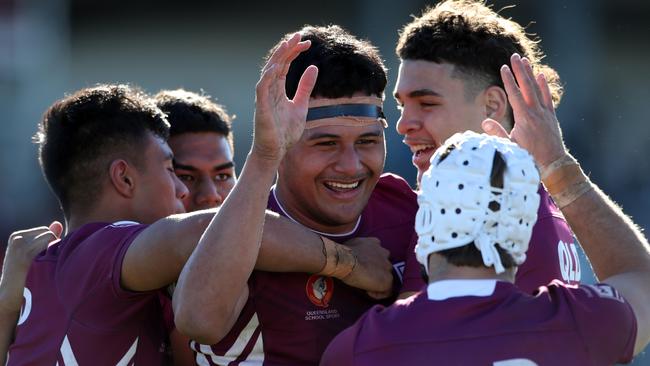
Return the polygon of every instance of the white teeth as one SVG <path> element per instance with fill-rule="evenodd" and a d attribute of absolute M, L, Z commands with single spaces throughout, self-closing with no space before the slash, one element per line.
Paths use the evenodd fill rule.
<path fill-rule="evenodd" d="M 436 147 L 436 145 L 432 144 L 422 144 L 418 145 L 414 145 L 410 146 L 410 149 L 412 153 L 416 153 L 423 150 Z"/>
<path fill-rule="evenodd" d="M 360 182 L 358 181 L 356 182 L 347 184 L 336 182 L 326 182 L 326 186 L 327 185 L 334 188 L 347 189 L 352 189 L 357 188 Z"/>

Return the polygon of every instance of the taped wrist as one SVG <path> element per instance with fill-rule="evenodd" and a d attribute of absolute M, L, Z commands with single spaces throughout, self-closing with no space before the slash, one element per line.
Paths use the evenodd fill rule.
<path fill-rule="evenodd" d="M 340 279 L 343 279 L 352 273 L 355 268 L 357 263 L 357 259 L 352 250 L 352 249 L 346 246 L 338 244 L 328 238 L 321 236 L 321 239 L 323 243 L 323 250 L 326 260 L 325 264 L 319 273 L 316 274 L 333 277 Z"/>
<path fill-rule="evenodd" d="M 593 186 L 589 179 L 584 173 L 577 161 L 568 153 L 547 166 L 540 169 L 542 180 L 547 190 L 559 208 L 561 209 L 572 203 L 581 196 L 592 189 Z"/>

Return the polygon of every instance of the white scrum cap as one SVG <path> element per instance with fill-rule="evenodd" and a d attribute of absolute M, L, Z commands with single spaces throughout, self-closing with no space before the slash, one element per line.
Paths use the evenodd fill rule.
<path fill-rule="evenodd" d="M 468 131 L 451 136 L 432 156 L 430 168 L 423 175 L 418 195 L 419 209 L 417 213 L 415 228 L 419 238 L 415 251 L 418 260 L 428 272 L 428 257 L 432 253 L 463 246 L 473 243 L 481 253 L 485 267 L 494 266 L 497 273 L 502 273 L 504 269 L 497 251 L 497 244 L 513 257 L 518 266 L 525 261 L 533 226 L 536 221 L 540 198 L 537 192 L 540 181 L 540 176 L 532 157 L 528 152 L 509 140 Z M 491 176 L 494 158 L 498 150 L 507 164 L 503 176 L 503 188 L 491 187 Z"/>

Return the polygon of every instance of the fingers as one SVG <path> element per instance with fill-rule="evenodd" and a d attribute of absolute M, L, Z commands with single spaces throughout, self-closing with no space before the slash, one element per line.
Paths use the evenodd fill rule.
<path fill-rule="evenodd" d="M 256 86 L 256 100 L 261 101 L 265 100 L 268 95 L 269 91 L 269 87 L 271 83 L 274 78 L 275 72 L 277 69 L 277 64 L 267 65 L 263 71 L 259 81 Z"/>
<path fill-rule="evenodd" d="M 527 58 L 523 58 L 521 61 L 524 67 L 525 82 L 523 86 L 520 84 L 524 89 L 524 96 L 529 95 L 530 99 L 529 103 L 531 106 L 542 105 L 542 95 L 535 78 L 533 70 L 529 60 Z"/>
<path fill-rule="evenodd" d="M 507 65 L 503 65 L 500 70 L 501 75 L 508 98 L 509 101 L 514 110 L 520 110 L 524 108 L 526 104 L 524 99 L 516 82 L 511 70 Z"/>
<path fill-rule="evenodd" d="M 297 90 L 293 100 L 294 104 L 300 107 L 307 108 L 311 94 L 316 82 L 318 74 L 318 69 L 315 65 L 310 65 L 305 71 L 302 76 L 298 84 Z"/>
<path fill-rule="evenodd" d="M 300 41 L 301 38 L 300 33 L 295 33 L 291 38 L 281 43 L 279 47 L 275 50 L 262 71 L 262 74 L 256 88 L 256 96 L 258 100 L 268 96 L 270 92 L 275 99 L 284 94 L 285 89 L 284 81 L 289 70 L 292 61 L 302 52 L 308 49 L 312 43 L 309 40 L 305 41 Z M 315 83 L 315 71 L 308 68 L 303 75 L 300 82 L 304 90 L 309 89 L 309 94 Z M 281 81 L 276 84 L 272 82 Z"/>
<path fill-rule="evenodd" d="M 11 234 L 9 240 L 10 242 L 17 239 L 22 238 L 31 239 L 41 234 L 41 233 L 49 231 L 49 228 L 44 226 L 40 226 L 42 227 L 37 227 L 25 230 L 18 231 Z"/>
<path fill-rule="evenodd" d="M 31 228 L 31 229 L 19 231 L 12 233 L 9 239 L 9 245 L 16 245 L 13 243 L 21 242 L 21 243 L 25 242 L 29 244 L 36 242 L 36 241 L 40 242 L 44 240 L 48 243 L 51 241 L 59 239 L 60 235 L 50 229 L 49 227 L 41 226 L 42 227 Z M 54 225 L 57 230 L 56 223 L 59 226 L 62 233 L 62 225 L 56 221 L 49 225 Z"/>
<path fill-rule="evenodd" d="M 311 45 L 311 41 L 307 40 L 296 44 L 295 46 L 290 46 L 286 55 L 282 61 L 282 69 L 279 76 L 284 79 L 288 73 L 292 61 L 301 53 L 308 49 Z"/>
<path fill-rule="evenodd" d="M 265 66 L 262 70 L 262 74 L 264 74 L 267 69 L 273 65 L 278 64 L 282 56 L 285 53 L 288 46 L 288 41 L 283 41 L 279 44 L 281 45 L 276 49 L 268 60 Z"/>
<path fill-rule="evenodd" d="M 49 225 L 49 229 L 57 238 L 61 238 L 63 231 L 63 226 L 60 222 L 56 221 L 54 221 Z"/>
<path fill-rule="evenodd" d="M 500 123 L 492 119 L 487 118 L 483 121 L 481 125 L 482 129 L 488 134 L 492 136 L 495 136 L 510 139 L 510 137 L 506 131 Z"/>
<path fill-rule="evenodd" d="M 537 82 L 538 86 L 541 91 L 542 98 L 542 102 L 543 106 L 550 110 L 554 110 L 553 99 L 551 95 L 550 88 L 548 85 L 545 75 L 541 72 L 537 77 Z"/>
<path fill-rule="evenodd" d="M 287 40 L 281 42 L 279 47 L 272 54 L 262 71 L 263 74 L 272 64 L 280 65 L 282 71 L 280 75 L 281 77 L 287 74 L 291 62 L 297 57 L 297 55 L 309 48 L 311 43 L 309 40 L 300 42 L 301 37 L 300 33 L 296 33 Z"/>
<path fill-rule="evenodd" d="M 521 95 L 522 95 L 523 99 L 527 105 L 531 105 L 537 102 L 537 97 L 534 91 L 534 87 L 531 85 L 533 82 L 529 74 L 524 62 L 525 59 L 523 59 L 516 53 L 511 56 L 511 60 L 512 70 Z"/>

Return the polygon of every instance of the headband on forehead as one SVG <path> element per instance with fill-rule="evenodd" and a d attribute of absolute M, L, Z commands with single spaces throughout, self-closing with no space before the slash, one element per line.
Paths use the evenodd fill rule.
<path fill-rule="evenodd" d="M 381 98 L 364 96 L 365 97 L 338 98 L 332 99 L 319 98 L 311 100 L 309 104 L 309 108 L 306 120 L 307 121 L 306 128 L 308 129 L 323 126 L 347 126 L 351 127 L 368 126 L 380 122 L 385 129 L 387 125 L 382 109 L 383 102 Z"/>

